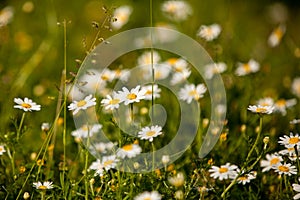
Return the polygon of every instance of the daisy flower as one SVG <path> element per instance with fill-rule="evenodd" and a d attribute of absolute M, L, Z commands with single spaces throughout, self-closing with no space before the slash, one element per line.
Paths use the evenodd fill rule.
<path fill-rule="evenodd" d="M 260 66 L 260 64 L 256 61 L 254 59 L 250 59 L 248 63 L 239 63 L 237 64 L 237 68 L 235 72 L 236 75 L 239 76 L 244 76 L 248 74 L 257 72 L 259 70 Z"/>
<path fill-rule="evenodd" d="M 163 64 L 163 65 L 158 66 L 160 67 L 155 66 L 154 69 L 154 79 L 156 80 L 160 80 L 164 79 L 168 77 L 171 71 L 171 68 L 167 65 Z M 152 73 L 148 73 L 149 76 Z"/>
<path fill-rule="evenodd" d="M 197 35 L 202 38 L 206 40 L 207 41 L 211 41 L 217 38 L 221 32 L 221 30 L 222 30 L 220 25 L 218 24 L 213 24 L 211 25 L 204 25 L 200 26 L 199 31 L 198 29 L 198 33 Z"/>
<path fill-rule="evenodd" d="M 257 102 L 258 105 L 265 106 L 273 106 L 274 104 L 274 100 L 270 97 L 264 97 L 266 98 L 259 99 Z"/>
<path fill-rule="evenodd" d="M 134 88 L 133 87 L 130 91 L 125 87 L 124 87 L 121 89 L 123 90 L 118 92 L 118 97 L 121 101 L 122 102 L 126 105 L 136 102 L 140 102 L 140 100 L 145 99 L 145 95 L 146 91 L 143 89 L 140 90 L 141 86 L 139 85 Z"/>
<path fill-rule="evenodd" d="M 298 184 L 292 184 L 293 190 L 299 193 L 297 194 L 293 197 L 293 199 L 297 200 L 295 199 L 300 199 L 300 185 Z"/>
<path fill-rule="evenodd" d="M 128 144 L 126 145 L 125 145 L 121 148 L 117 150 L 117 156 L 121 158 L 126 158 L 124 157 L 132 158 L 141 153 L 142 150 L 140 146 L 136 144 Z"/>
<path fill-rule="evenodd" d="M 193 12 L 191 7 L 187 2 L 179 0 L 170 0 L 164 2 L 161 7 L 162 12 L 170 19 L 176 21 L 183 21 L 187 19 L 192 13 Z"/>
<path fill-rule="evenodd" d="M 240 184 L 243 184 L 244 185 L 248 183 L 252 180 L 256 178 L 256 172 L 252 171 L 248 173 L 245 174 L 244 171 L 242 171 L 242 175 L 237 178 L 237 182 Z"/>
<path fill-rule="evenodd" d="M 174 25 L 167 23 L 163 22 L 159 22 L 155 24 L 155 27 L 160 28 L 156 30 L 155 31 L 155 36 L 157 36 L 156 40 L 157 39 L 160 43 L 169 43 L 174 41 L 178 38 L 178 34 L 170 32 L 166 33 L 163 29 L 170 29 L 177 31 L 179 30 Z M 162 29 L 160 29 L 161 27 Z"/>
<path fill-rule="evenodd" d="M 212 79 L 215 74 L 219 74 L 224 72 L 225 70 L 226 72 L 227 66 L 225 63 L 221 62 L 217 63 L 215 63 L 209 64 L 203 67 L 205 67 L 205 75 L 204 73 L 205 78 L 210 79 Z"/>
<path fill-rule="evenodd" d="M 282 140 L 277 142 L 282 145 L 283 145 L 287 148 L 291 148 L 295 146 L 296 144 L 298 148 L 299 146 L 300 148 L 300 138 L 298 134 L 294 135 L 291 131 L 290 136 L 284 135 L 283 137 L 279 137 L 280 140 Z"/>
<path fill-rule="evenodd" d="M 116 167 L 118 161 L 119 161 L 116 157 L 115 155 L 110 155 L 112 156 L 104 156 L 102 159 L 102 160 L 101 164 L 105 170 L 108 170 Z"/>
<path fill-rule="evenodd" d="M 90 95 L 86 96 L 83 100 L 77 101 L 76 100 L 74 101 L 68 106 L 69 110 L 73 110 L 73 115 L 77 114 L 80 110 L 85 110 L 90 107 L 96 105 L 96 98 L 93 98 L 92 95 Z"/>
<path fill-rule="evenodd" d="M 134 200 L 161 200 L 162 197 L 161 196 L 157 191 L 152 191 L 150 192 L 146 191 L 142 193 L 137 195 L 137 196 L 134 197 Z"/>
<path fill-rule="evenodd" d="M 153 140 L 153 138 L 158 136 L 162 134 L 162 127 L 161 127 L 157 125 L 155 126 L 141 128 L 143 129 L 139 132 L 138 133 L 138 137 L 142 139 L 143 140 L 149 140 L 151 143 Z"/>
<path fill-rule="evenodd" d="M 294 120 L 290 121 L 290 124 L 299 124 L 300 123 L 300 119 L 292 119 Z"/>
<path fill-rule="evenodd" d="M 296 154 L 295 149 L 294 147 L 289 147 L 291 148 L 287 148 L 279 151 L 279 154 L 282 155 L 292 157 Z M 297 147 L 297 150 L 299 154 L 300 152 L 299 151 L 299 147 Z"/>
<path fill-rule="evenodd" d="M 125 6 L 118 7 L 114 12 L 112 17 L 116 19 L 111 22 L 111 24 L 112 28 L 116 30 L 120 29 L 121 28 L 127 23 L 132 12 L 132 8 L 129 6 L 125 5 Z"/>
<path fill-rule="evenodd" d="M 6 151 L 4 147 L 4 145 L 0 145 L 0 155 L 4 155 L 2 154 L 6 152 Z"/>
<path fill-rule="evenodd" d="M 149 51 L 144 52 L 138 59 L 137 62 L 138 66 L 145 66 L 145 65 L 147 66 L 152 65 L 152 63 L 152 61 L 154 65 L 155 64 L 157 64 L 160 60 L 161 58 L 158 52 L 154 51 L 153 52 Z M 151 59 L 152 54 L 153 56 Z M 153 60 L 152 59 L 153 57 Z"/>
<path fill-rule="evenodd" d="M 107 149 L 108 151 L 112 150 L 115 145 L 114 143 L 110 142 L 106 143 L 101 142 L 94 144 L 95 150 L 99 153 L 107 153 Z"/>
<path fill-rule="evenodd" d="M 270 47 L 274 47 L 278 45 L 281 41 L 283 36 L 284 36 L 286 29 L 285 25 L 281 25 L 279 26 L 273 30 L 268 39 L 268 43 Z"/>
<path fill-rule="evenodd" d="M 296 77 L 292 82 L 292 84 L 291 88 L 293 93 L 298 97 L 300 97 L 300 77 Z"/>
<path fill-rule="evenodd" d="M 286 109 L 291 107 L 297 104 L 297 100 L 295 99 L 291 99 L 287 100 L 283 99 L 280 99 L 276 101 L 274 105 L 275 109 L 275 111 L 281 112 L 280 113 L 284 116 L 285 116 L 287 112 Z"/>
<path fill-rule="evenodd" d="M 83 93 L 88 94 L 95 93 L 95 91 L 99 93 L 105 88 L 107 84 L 107 80 L 103 80 L 106 78 L 101 78 L 103 74 L 101 74 L 98 70 L 94 69 L 89 69 L 86 73 L 79 78 L 76 85 L 74 85 L 72 89 L 76 88 L 77 86 L 79 90 L 80 88 L 81 98 L 76 97 L 78 96 L 77 94 L 75 99 L 74 96 L 74 94 L 72 94 L 73 100 L 79 100 L 83 98 Z M 76 93 L 75 94 L 78 92 L 76 91 L 75 90 Z"/>
<path fill-rule="evenodd" d="M 239 168 L 235 165 L 231 165 L 230 163 L 226 163 L 226 165 L 222 165 L 219 167 L 215 166 L 211 166 L 213 167 L 208 171 L 212 174 L 210 176 L 214 178 L 215 179 L 219 178 L 219 180 L 228 179 L 235 179 L 238 174 L 236 170 Z"/>
<path fill-rule="evenodd" d="M 117 70 L 113 70 L 114 75 L 112 75 L 116 78 L 121 80 L 125 82 L 127 81 L 130 75 L 130 71 L 127 69 L 121 69 L 123 70 L 119 69 L 115 69 Z"/>
<path fill-rule="evenodd" d="M 170 156 L 168 155 L 163 155 L 161 160 L 164 165 L 166 166 L 170 161 Z"/>
<path fill-rule="evenodd" d="M 183 89 L 182 87 L 179 92 L 179 97 L 180 99 L 185 101 L 189 104 L 190 104 L 192 100 L 198 101 L 199 99 L 203 97 L 203 95 L 206 91 L 207 89 L 204 84 L 199 84 L 196 86 L 193 84 L 186 84 Z"/>
<path fill-rule="evenodd" d="M 70 134 L 76 138 L 85 138 L 93 136 L 96 132 L 97 133 L 101 130 L 102 126 L 101 124 L 96 124 L 92 125 L 88 125 L 90 126 L 84 125 L 80 128 L 76 130 L 71 132 L 72 133 Z"/>
<path fill-rule="evenodd" d="M 34 182 L 33 185 L 36 189 L 44 190 L 48 189 L 52 189 L 53 187 L 53 182 L 46 181 L 42 183 L 39 181 L 38 182 Z"/>
<path fill-rule="evenodd" d="M 188 63 L 185 59 L 179 58 L 180 59 L 176 59 L 174 63 L 170 65 L 173 67 L 173 68 L 175 72 L 184 72 L 182 71 L 190 69 L 188 67 Z M 171 62 L 170 59 L 169 62 Z"/>
<path fill-rule="evenodd" d="M 104 170 L 104 166 L 103 166 L 101 161 L 98 159 L 96 161 L 92 162 L 92 163 L 89 167 L 88 169 L 90 170 L 94 170 L 95 172 L 94 176 L 99 176 L 97 175 L 102 176 L 103 176 Z"/>
<path fill-rule="evenodd" d="M 274 108 L 273 106 L 269 106 L 253 105 L 249 105 L 248 108 L 248 110 L 254 113 L 263 114 L 271 114 L 273 112 Z"/>
<path fill-rule="evenodd" d="M 191 72 L 189 69 L 184 69 L 183 71 L 174 73 L 170 82 L 172 84 L 170 85 L 175 85 L 180 83 L 187 79 L 190 76 Z"/>
<path fill-rule="evenodd" d="M 12 21 L 14 15 L 14 11 L 13 7 L 9 6 L 7 6 L 1 10 L 0 13 L 0 28 L 7 25 L 8 24 Z"/>
<path fill-rule="evenodd" d="M 144 86 L 141 88 L 146 91 L 145 96 L 145 100 L 152 100 L 152 95 L 153 97 L 153 99 L 159 98 L 160 96 L 161 89 L 159 88 L 157 84 L 154 84 L 152 89 L 152 85 Z"/>
<path fill-rule="evenodd" d="M 180 187 L 184 185 L 185 179 L 184 175 L 182 175 L 184 174 L 180 172 L 175 175 L 177 176 L 169 177 L 168 179 L 169 183 L 174 186 L 176 187 Z"/>
<path fill-rule="evenodd" d="M 100 76 L 100 80 L 108 82 L 112 82 L 115 78 L 115 72 L 109 69 L 105 68 L 101 73 Z"/>
<path fill-rule="evenodd" d="M 294 174 L 297 174 L 297 170 L 295 166 L 293 166 L 289 163 L 285 164 L 287 163 L 282 164 L 281 162 L 280 164 L 274 167 L 275 171 L 276 172 L 280 174 L 280 175 L 282 174 L 290 176 Z"/>
<path fill-rule="evenodd" d="M 281 156 L 276 153 L 272 154 L 266 154 L 266 159 L 268 160 L 261 160 L 260 165 L 262 168 L 263 166 L 262 172 L 264 172 L 268 171 L 281 163 L 283 160 L 282 156 Z"/>
<path fill-rule="evenodd" d="M 36 104 L 36 103 L 26 97 L 25 97 L 23 101 L 21 98 L 14 98 L 14 102 L 18 105 L 14 105 L 14 109 L 15 108 L 21 109 L 26 112 L 29 111 L 39 111 L 41 108 L 41 106 Z"/>
<path fill-rule="evenodd" d="M 111 110 L 118 109 L 119 107 L 119 103 L 122 101 L 118 98 L 118 94 L 115 92 L 114 91 L 112 96 L 108 95 L 107 94 L 106 98 L 102 99 L 101 102 L 102 106 L 104 106 L 106 110 Z"/>

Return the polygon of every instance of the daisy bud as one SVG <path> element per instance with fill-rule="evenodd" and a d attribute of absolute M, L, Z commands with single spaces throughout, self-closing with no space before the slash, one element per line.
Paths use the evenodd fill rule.
<path fill-rule="evenodd" d="M 138 169 L 140 165 L 138 164 L 140 163 L 136 162 L 133 164 L 134 169 Z"/>
<path fill-rule="evenodd" d="M 50 128 L 50 124 L 48 123 L 42 123 L 41 128 L 41 130 L 45 132 L 49 131 Z"/>
<path fill-rule="evenodd" d="M 148 112 L 148 108 L 147 107 L 143 107 L 140 109 L 140 113 L 143 115 L 147 114 Z"/>
<path fill-rule="evenodd" d="M 209 119 L 208 118 L 204 118 L 202 124 L 203 122 L 203 128 L 206 128 L 207 127 L 209 123 Z"/>
<path fill-rule="evenodd" d="M 95 179 L 93 178 L 91 179 L 89 180 L 91 181 L 89 181 L 92 186 L 95 182 Z"/>
<path fill-rule="evenodd" d="M 220 140 L 224 142 L 225 141 L 227 140 L 227 133 L 222 133 L 220 136 Z"/>
<path fill-rule="evenodd" d="M 269 137 L 267 136 L 263 138 L 264 148 L 265 149 L 266 149 L 269 142 Z"/>
<path fill-rule="evenodd" d="M 170 161 L 170 157 L 167 155 L 163 155 L 162 158 L 162 162 L 164 165 L 168 165 L 166 164 Z"/>
<path fill-rule="evenodd" d="M 179 190 L 175 192 L 175 198 L 179 200 L 184 199 L 184 195 L 182 190 Z"/>
<path fill-rule="evenodd" d="M 246 130 L 246 125 L 244 123 L 241 127 L 241 132 L 245 132 Z"/>
<path fill-rule="evenodd" d="M 28 192 L 25 192 L 23 196 L 23 198 L 26 199 L 24 200 L 29 199 L 30 195 Z"/>
<path fill-rule="evenodd" d="M 210 158 L 207 163 L 209 165 L 213 165 L 214 163 L 213 159 L 211 158 Z"/>
<path fill-rule="evenodd" d="M 260 127 L 258 125 L 255 129 L 255 131 L 257 134 L 260 130 Z"/>
<path fill-rule="evenodd" d="M 32 154 L 31 152 L 30 158 L 31 160 L 35 160 L 37 155 L 37 153 L 33 152 Z"/>
<path fill-rule="evenodd" d="M 263 140 L 264 144 L 268 144 L 269 142 L 269 137 L 267 136 L 263 138 Z"/>

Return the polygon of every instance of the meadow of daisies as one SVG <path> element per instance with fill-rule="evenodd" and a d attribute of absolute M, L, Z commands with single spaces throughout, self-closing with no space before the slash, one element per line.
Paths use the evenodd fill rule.
<path fill-rule="evenodd" d="M 215 0 L 204 2 L 196 0 L 151 0 L 147 1 L 115 0 L 64 1 L 8 0 L 0 2 L 0 114 L 0 199 L 122 199 L 145 200 L 176 199 L 300 199 L 300 136 L 298 132 L 300 124 L 300 77 L 299 68 L 300 50 L 299 3 L 290 1 L 261 1 L 238 2 Z M 150 26 L 175 30 L 190 37 L 202 46 L 214 63 L 194 66 L 185 58 L 174 53 L 152 48 L 141 49 L 121 55 L 105 68 L 97 67 L 100 61 L 105 59 L 102 54 L 94 53 L 98 44 L 110 45 L 110 37 L 127 30 Z M 210 125 L 216 124 L 211 119 L 212 112 L 225 117 L 220 126 L 211 131 L 216 142 L 204 157 L 198 155 Z M 212 94 L 216 91 L 210 91 L 208 83 L 221 75 L 226 94 L 226 105 L 212 106 L 212 98 L 221 98 Z M 177 34 L 166 34 L 162 31 L 158 36 L 159 40 L 177 44 Z M 153 43 L 145 38 L 133 38 L 131 42 L 135 44 Z M 184 120 L 186 124 L 181 134 L 177 134 Z M 194 67 L 203 69 L 204 73 L 200 75 Z M 193 131 L 197 134 L 190 138 L 189 131 Z M 83 66 L 89 65 L 89 69 L 82 71 Z M 188 146 L 184 146 L 188 139 L 192 139 Z M 177 89 L 172 92 L 168 86 Z"/>

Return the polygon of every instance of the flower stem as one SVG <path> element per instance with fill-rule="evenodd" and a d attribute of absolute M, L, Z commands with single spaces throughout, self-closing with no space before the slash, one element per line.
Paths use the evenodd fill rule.
<path fill-rule="evenodd" d="M 19 127 L 18 126 L 17 135 L 17 143 L 19 141 L 22 127 L 23 125 L 26 113 L 27 112 L 23 112 Z"/>
<path fill-rule="evenodd" d="M 12 167 L 13 177 L 15 174 L 15 169 L 14 156 L 14 152 L 13 150 L 11 154 L 11 152 L 8 146 L 7 148 L 7 153 L 10 159 Z"/>
<path fill-rule="evenodd" d="M 262 115 L 261 117 L 260 115 L 260 121 L 259 128 L 255 142 L 252 147 L 247 156 L 246 161 L 247 162 L 248 162 L 254 150 L 257 146 L 258 142 L 259 142 L 262 129 L 263 119 Z"/>
<path fill-rule="evenodd" d="M 248 154 L 246 159 L 246 163 L 247 163 L 249 159 L 255 148 L 257 148 L 257 145 L 260 139 L 260 137 L 262 129 L 263 120 L 262 116 L 260 116 L 260 120 L 259 129 L 255 142 L 252 147 Z M 227 186 L 221 195 L 221 198 L 225 199 L 225 196 L 228 191 L 234 186 L 238 179 L 241 174 L 238 174 L 235 179 L 231 182 L 229 186 Z M 265 153 L 263 152 L 255 161 L 248 169 L 247 167 L 247 171 L 251 171 L 254 167 L 259 161 L 263 155 Z M 243 172 L 245 168 L 246 167 L 242 167 L 241 172 Z"/>

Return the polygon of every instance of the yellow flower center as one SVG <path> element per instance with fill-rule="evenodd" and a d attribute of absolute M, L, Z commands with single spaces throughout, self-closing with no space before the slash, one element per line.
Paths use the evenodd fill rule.
<path fill-rule="evenodd" d="M 166 61 L 171 65 L 174 65 L 177 61 L 179 59 L 175 58 L 171 58 Z"/>
<path fill-rule="evenodd" d="M 251 72 L 251 66 L 247 63 L 245 64 L 243 64 L 243 69 L 246 70 L 244 71 L 248 73 Z"/>
<path fill-rule="evenodd" d="M 115 71 L 115 75 L 119 77 L 121 75 L 122 71 L 120 69 L 116 69 Z"/>
<path fill-rule="evenodd" d="M 279 170 L 283 172 L 289 172 L 289 168 L 285 166 L 282 166 L 282 165 L 278 167 Z"/>
<path fill-rule="evenodd" d="M 113 160 L 108 160 L 104 162 L 104 167 L 105 167 L 112 164 L 113 162 Z"/>
<path fill-rule="evenodd" d="M 151 200 L 151 197 L 147 197 L 145 198 L 143 199 L 145 200 Z"/>
<path fill-rule="evenodd" d="M 26 103 L 22 103 L 21 106 L 24 108 L 31 108 L 32 106 L 30 104 Z"/>
<path fill-rule="evenodd" d="M 82 107 L 88 103 L 84 100 L 82 100 L 78 102 L 77 105 L 78 107 Z"/>
<path fill-rule="evenodd" d="M 189 96 L 193 96 L 195 100 L 198 100 L 200 97 L 197 92 L 196 90 L 192 90 L 190 91 L 189 92 Z"/>
<path fill-rule="evenodd" d="M 89 129 L 90 128 L 86 125 L 82 126 L 82 128 L 83 131 L 88 131 Z"/>
<path fill-rule="evenodd" d="M 175 66 L 175 71 L 178 72 L 182 72 L 183 70 L 184 69 L 180 66 L 176 67 Z"/>
<path fill-rule="evenodd" d="M 176 5 L 172 4 L 171 3 L 167 9 L 167 12 L 171 13 L 175 13 L 177 9 Z"/>
<path fill-rule="evenodd" d="M 127 95 L 127 99 L 132 100 L 136 99 L 137 97 L 137 95 L 133 93 L 131 93 Z"/>
<path fill-rule="evenodd" d="M 128 15 L 127 15 L 123 13 L 119 13 L 121 14 L 117 15 L 117 17 L 116 17 L 118 21 L 122 22 L 126 22 L 128 18 Z"/>
<path fill-rule="evenodd" d="M 224 173 L 228 172 L 228 168 L 224 167 L 220 167 L 222 168 L 219 168 L 219 173 Z"/>
<path fill-rule="evenodd" d="M 297 137 L 293 137 L 289 139 L 289 144 L 297 144 L 299 142 L 299 138 Z"/>
<path fill-rule="evenodd" d="M 242 176 L 238 178 L 239 180 L 244 181 L 248 179 L 248 177 L 246 176 Z"/>
<path fill-rule="evenodd" d="M 122 147 L 123 150 L 128 151 L 132 150 L 133 149 L 133 145 L 129 144 L 130 145 L 126 145 Z"/>
<path fill-rule="evenodd" d="M 206 34 L 207 36 L 211 36 L 213 33 L 212 29 L 211 28 L 207 28 L 206 30 Z"/>
<path fill-rule="evenodd" d="M 120 101 L 119 99 L 113 99 L 109 101 L 109 104 L 112 105 L 118 104 Z"/>
<path fill-rule="evenodd" d="M 151 90 L 147 90 L 145 94 L 146 95 L 151 95 L 152 93 L 152 91 Z"/>
<path fill-rule="evenodd" d="M 260 108 L 256 108 L 256 112 L 259 113 L 263 113 L 267 111 L 267 109 L 266 108 L 262 108 L 258 107 Z"/>
<path fill-rule="evenodd" d="M 287 148 L 288 152 L 291 152 L 295 150 L 294 147 L 290 147 L 292 148 Z"/>
<path fill-rule="evenodd" d="M 284 107 L 286 104 L 286 100 L 282 99 L 281 99 L 277 101 L 276 104 L 276 105 L 280 107 Z"/>
<path fill-rule="evenodd" d="M 42 185 L 37 188 L 43 190 L 47 189 L 47 187 L 43 185 Z"/>
<path fill-rule="evenodd" d="M 280 27 L 278 28 L 274 31 L 274 34 L 277 38 L 279 41 L 282 37 L 283 35 L 283 31 Z"/>
<path fill-rule="evenodd" d="M 227 134 L 226 133 L 222 133 L 220 136 L 220 138 L 222 141 L 226 141 L 227 139 Z"/>
<path fill-rule="evenodd" d="M 107 81 L 105 80 L 109 80 L 109 76 L 105 74 L 101 76 L 101 79 Z"/>
<path fill-rule="evenodd" d="M 270 160 L 270 164 L 273 165 L 277 164 L 280 160 L 278 159 L 280 158 L 274 158 Z"/>
<path fill-rule="evenodd" d="M 162 77 L 162 75 L 160 71 L 156 71 L 155 74 L 155 78 L 158 79 Z"/>
<path fill-rule="evenodd" d="M 157 132 L 153 131 L 149 131 L 145 134 L 150 137 L 152 136 Z"/>

